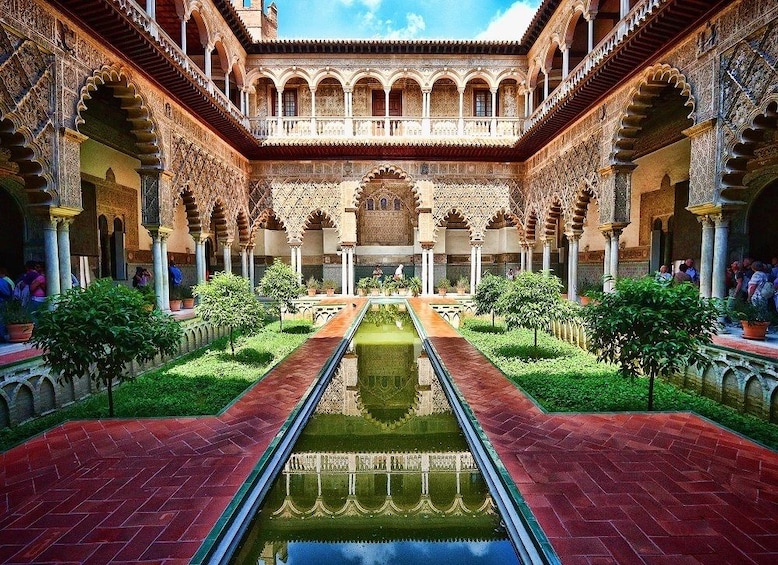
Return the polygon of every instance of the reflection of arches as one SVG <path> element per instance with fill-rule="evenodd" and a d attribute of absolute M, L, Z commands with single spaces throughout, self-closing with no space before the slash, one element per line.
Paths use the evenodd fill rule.
<path fill-rule="evenodd" d="M 0 265 L 8 268 L 11 275 L 20 275 L 24 261 L 23 252 L 25 225 L 24 218 L 21 208 L 13 196 L 0 184 L 0 208 L 3 212 L 3 219 L 0 223 L 0 260 Z"/>
<path fill-rule="evenodd" d="M 778 216 L 778 179 L 774 179 L 758 193 L 749 207 L 747 225 L 747 232 L 749 240 L 749 252 L 750 256 L 768 259 L 776 255 L 777 251 L 775 244 L 778 240 L 778 224 L 776 220 Z"/>

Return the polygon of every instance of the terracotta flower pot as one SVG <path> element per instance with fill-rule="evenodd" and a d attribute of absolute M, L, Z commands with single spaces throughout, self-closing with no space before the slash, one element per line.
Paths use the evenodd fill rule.
<path fill-rule="evenodd" d="M 743 320 L 741 323 L 743 329 L 743 333 L 742 335 L 744 339 L 765 340 L 767 330 L 770 324 L 769 322 L 762 322 L 758 321 L 750 322 Z"/>
<path fill-rule="evenodd" d="M 317 289 L 313 288 L 308 288 L 307 290 L 308 296 L 312 297 L 316 295 L 317 293 Z"/>
<path fill-rule="evenodd" d="M 182 308 L 185 309 L 192 309 L 194 306 L 195 299 L 193 298 L 184 298 L 182 301 Z"/>
<path fill-rule="evenodd" d="M 169 303 L 170 310 L 175 312 L 176 311 L 180 311 L 182 306 L 182 300 L 170 300 Z"/>
<path fill-rule="evenodd" d="M 21 324 L 10 324 L 6 325 L 9 336 L 9 342 L 16 343 L 22 343 L 28 341 L 32 335 L 34 324 L 32 323 L 23 323 Z"/>

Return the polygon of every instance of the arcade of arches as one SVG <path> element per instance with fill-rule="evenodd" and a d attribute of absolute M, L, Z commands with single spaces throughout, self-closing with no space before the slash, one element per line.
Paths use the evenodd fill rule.
<path fill-rule="evenodd" d="M 119 58 L 72 15 L 38 0 L 24 16 L 14 0 L 1 0 L 4 18 L 0 25 L 0 69 L 19 78 L 1 93 L 0 105 L 0 263 L 18 276 L 26 259 L 45 261 L 49 294 L 71 287 L 71 272 L 81 279 L 107 276 L 126 283 L 138 265 L 152 268 L 159 307 L 168 304 L 167 262 L 176 260 L 190 285 L 219 270 L 238 272 L 255 281 L 275 257 L 290 263 L 301 276 L 340 281 L 339 292 L 354 294 L 355 283 L 377 264 L 421 277 L 426 294 L 440 278 L 469 277 L 472 290 L 483 272 L 550 269 L 561 276 L 573 301 L 581 285 L 598 282 L 603 274 L 642 275 L 690 257 L 699 265 L 701 294 L 723 297 L 725 265 L 746 255 L 768 260 L 777 254 L 778 170 L 776 69 L 766 64 L 777 57 L 776 9 L 756 0 L 733 1 L 674 43 L 557 130 L 535 151 L 524 150 L 520 140 L 541 125 L 561 95 L 575 100 L 575 90 L 563 90 L 608 41 L 617 42 L 619 26 L 641 26 L 635 14 L 653 11 L 653 3 L 636 0 L 558 1 L 552 15 L 540 19 L 514 51 L 485 41 L 476 55 L 464 56 L 467 42 L 420 57 L 399 58 L 379 51 L 317 51 L 300 40 L 297 57 L 274 56 L 271 49 L 245 49 L 245 28 L 224 19 L 215 2 L 147 1 L 143 21 L 157 20 L 169 40 L 206 80 L 214 101 L 256 147 L 248 150 L 182 98 L 172 98 L 141 70 L 141 62 Z M 274 44 L 275 7 L 264 18 L 264 41 Z M 247 29 L 257 39 L 255 23 Z"/>

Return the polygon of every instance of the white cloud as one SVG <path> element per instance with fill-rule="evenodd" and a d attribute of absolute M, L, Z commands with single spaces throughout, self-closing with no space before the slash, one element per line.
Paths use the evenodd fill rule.
<path fill-rule="evenodd" d="M 424 18 L 420 15 L 413 13 L 406 13 L 406 26 L 398 29 L 393 29 L 391 20 L 387 21 L 387 31 L 385 35 L 386 39 L 411 39 L 418 36 L 420 34 L 425 30 L 426 26 Z"/>
<path fill-rule="evenodd" d="M 346 562 L 355 562 L 361 565 L 380 565 L 394 561 L 396 554 L 396 548 L 390 543 L 369 544 L 365 543 L 347 543 L 342 545 L 341 552 Z"/>
<path fill-rule="evenodd" d="M 503 12 L 498 12 L 490 22 L 485 30 L 477 35 L 474 39 L 483 40 L 505 40 L 520 41 L 524 33 L 528 27 L 537 9 L 536 2 L 528 3 L 529 0 L 521 0 L 516 2 Z"/>

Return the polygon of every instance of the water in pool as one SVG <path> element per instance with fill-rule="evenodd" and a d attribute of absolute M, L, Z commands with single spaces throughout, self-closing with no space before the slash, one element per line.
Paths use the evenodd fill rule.
<path fill-rule="evenodd" d="M 386 564 L 390 563 L 501 564 L 518 563 L 517 556 L 500 522 L 500 518 L 411 321 L 402 305 L 374 305 L 366 314 L 332 380 L 231 561 L 255 564 Z"/>

